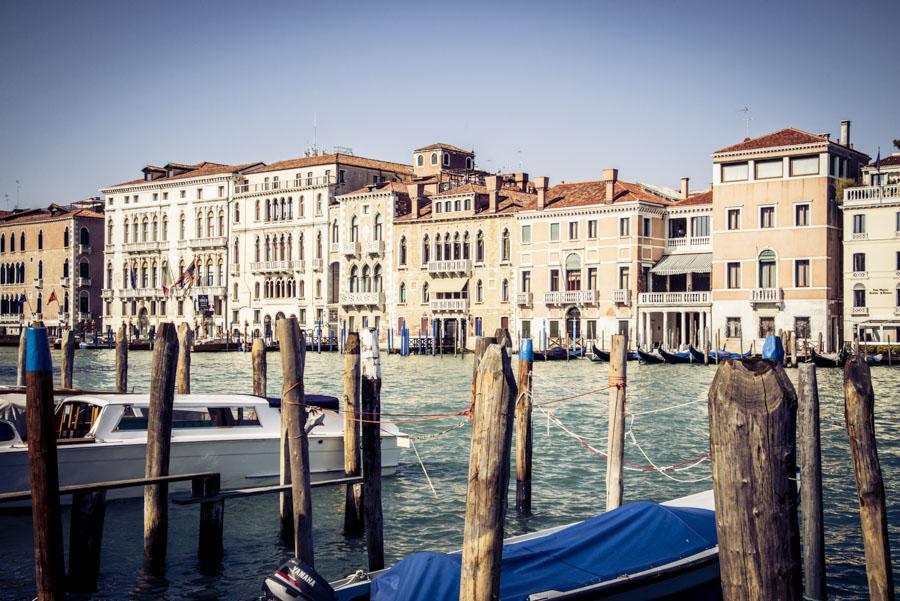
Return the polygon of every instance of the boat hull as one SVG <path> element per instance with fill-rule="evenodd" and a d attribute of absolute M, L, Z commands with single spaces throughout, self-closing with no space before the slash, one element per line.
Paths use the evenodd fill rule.
<path fill-rule="evenodd" d="M 664 359 L 652 353 L 649 353 L 644 351 L 638 350 L 637 352 L 641 362 L 647 364 L 659 364 L 664 363 Z"/>
<path fill-rule="evenodd" d="M 679 354 L 670 353 L 661 348 L 658 351 L 660 355 L 666 363 L 673 364 L 681 364 L 692 363 L 692 358 L 690 354 L 691 353 Z"/>

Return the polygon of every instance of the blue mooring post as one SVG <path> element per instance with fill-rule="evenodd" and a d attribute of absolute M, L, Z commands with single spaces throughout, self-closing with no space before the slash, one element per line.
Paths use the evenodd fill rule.
<path fill-rule="evenodd" d="M 321 353 L 322 340 L 321 320 L 317 320 L 316 338 L 317 340 L 316 348 L 318 353 Z"/>
<path fill-rule="evenodd" d="M 431 323 L 432 327 L 432 343 L 431 352 L 432 356 L 436 356 L 437 336 L 437 321 L 433 319 Z"/>

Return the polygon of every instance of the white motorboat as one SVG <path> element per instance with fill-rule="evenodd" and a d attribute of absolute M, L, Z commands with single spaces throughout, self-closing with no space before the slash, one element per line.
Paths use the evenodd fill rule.
<path fill-rule="evenodd" d="M 199 472 L 220 472 L 222 489 L 277 484 L 279 471 L 280 412 L 278 400 L 238 394 L 220 395 L 175 395 L 169 469 L 171 474 Z M 144 476 L 149 394 L 79 394 L 65 397 L 58 402 L 56 413 L 57 446 L 60 485 L 68 485 L 136 478 Z M 343 477 L 343 417 L 337 413 L 337 398 L 307 396 L 308 416 L 307 425 L 311 476 L 313 481 Z M 27 446 L 23 422 L 16 419 L 15 405 L 24 411 L 24 393 L 4 395 L 8 410 L 0 413 L 0 493 L 29 490 Z M 381 427 L 383 475 L 393 474 L 397 468 L 401 448 L 408 445 L 408 438 L 393 425 L 386 424 Z M 141 486 L 109 491 L 109 498 L 137 497 L 143 494 Z M 185 489 L 190 483 L 181 483 L 170 488 Z"/>

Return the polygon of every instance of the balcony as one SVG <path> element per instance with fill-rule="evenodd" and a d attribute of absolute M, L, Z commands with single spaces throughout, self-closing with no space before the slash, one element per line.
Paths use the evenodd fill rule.
<path fill-rule="evenodd" d="M 59 285 L 63 287 L 68 287 L 70 284 L 70 278 L 67 276 L 61 276 L 59 280 Z"/>
<path fill-rule="evenodd" d="M 160 289 L 150 288 L 125 288 L 123 289 L 119 289 L 119 295 L 121 299 L 149 299 L 160 298 L 164 295 Z"/>
<path fill-rule="evenodd" d="M 627 305 L 631 305 L 631 290 L 627 289 L 617 289 L 613 291 L 613 302 L 617 304 Z"/>
<path fill-rule="evenodd" d="M 462 298 L 464 299 L 430 299 L 429 304 L 431 311 L 436 312 L 466 313 L 468 309 L 468 299 Z"/>
<path fill-rule="evenodd" d="M 288 273 L 291 269 L 291 261 L 266 261 L 262 262 L 252 262 L 250 266 L 251 272 L 256 273 Z"/>
<path fill-rule="evenodd" d="M 337 183 L 334 175 L 308 178 L 304 177 L 275 182 L 264 182 L 253 184 L 244 184 L 235 186 L 235 195 L 299 190 L 315 187 L 333 185 Z"/>
<path fill-rule="evenodd" d="M 779 288 L 756 288 L 751 291 L 751 303 L 757 304 L 772 303 L 783 303 L 783 289 Z"/>
<path fill-rule="evenodd" d="M 384 297 L 383 292 L 343 292 L 340 296 L 340 304 L 343 306 L 381 306 L 384 302 Z"/>
<path fill-rule="evenodd" d="M 215 248 L 225 248 L 227 243 L 226 237 L 222 236 L 206 238 L 199 238 L 193 239 L 188 242 L 190 248 L 197 250 Z"/>
<path fill-rule="evenodd" d="M 709 305 L 711 301 L 711 292 L 707 291 L 697 291 L 695 292 L 647 292 L 638 294 L 638 301 L 639 305 L 655 306 L 678 305 Z"/>
<path fill-rule="evenodd" d="M 844 190 L 844 206 L 856 204 L 865 204 L 880 203 L 887 199 L 895 200 L 900 198 L 900 184 L 894 184 L 883 186 L 864 186 L 848 188 Z"/>
<path fill-rule="evenodd" d="M 852 232 L 850 235 L 850 239 L 853 240 L 864 240 L 868 239 L 868 233 L 866 232 Z"/>
<path fill-rule="evenodd" d="M 850 314 L 853 316 L 868 316 L 869 312 L 869 308 L 865 306 L 855 306 L 851 307 Z"/>
<path fill-rule="evenodd" d="M 90 244 L 78 244 L 77 247 L 77 253 L 80 254 L 89 254 L 92 252 L 92 248 Z"/>
<path fill-rule="evenodd" d="M 76 287 L 90 287 L 92 283 L 91 277 L 77 277 L 75 283 Z"/>
<path fill-rule="evenodd" d="M 384 253 L 384 240 L 367 240 L 362 243 L 363 249 L 363 253 L 371 255 L 380 255 Z"/>
<path fill-rule="evenodd" d="M 359 242 L 355 241 L 345 241 L 340 243 L 340 247 L 341 249 L 340 254 L 347 256 L 355 256 L 359 254 L 360 248 Z"/>
<path fill-rule="evenodd" d="M 869 276 L 868 275 L 867 271 L 853 271 L 851 275 L 852 279 L 865 279 Z"/>
<path fill-rule="evenodd" d="M 35 278 L 33 282 L 33 284 L 34 288 L 41 289 L 43 288 L 43 279 L 41 278 Z"/>
<path fill-rule="evenodd" d="M 516 301 L 518 306 L 528 307 L 532 306 L 533 300 L 533 296 L 532 292 L 519 292 L 516 296 Z"/>
<path fill-rule="evenodd" d="M 341 244 L 338 242 L 331 242 L 330 245 L 330 252 L 333 254 L 339 254 L 341 251 Z"/>
<path fill-rule="evenodd" d="M 70 314 L 68 313 L 62 312 L 64 313 L 59 313 L 58 318 L 59 323 L 68 323 L 70 318 Z"/>
<path fill-rule="evenodd" d="M 469 275 L 471 268 L 471 261 L 467 259 L 453 260 L 431 261 L 427 263 L 427 270 L 429 274 L 438 275 L 460 274 L 465 276 Z"/>
<path fill-rule="evenodd" d="M 89 322 L 93 320 L 93 315 L 90 313 L 79 312 L 75 314 L 78 322 Z"/>
<path fill-rule="evenodd" d="M 226 293 L 226 289 L 225 286 L 202 286 L 193 288 L 198 295 L 204 295 L 208 296 L 213 297 L 219 296 L 224 297 Z"/>
<path fill-rule="evenodd" d="M 574 290 L 572 291 L 558 291 L 545 293 L 544 299 L 544 303 L 548 305 L 579 304 L 596 304 L 598 299 L 597 290 Z"/>
<path fill-rule="evenodd" d="M 136 253 L 149 253 L 161 251 L 163 243 L 156 241 L 145 241 L 143 242 L 133 242 L 124 244 L 122 248 L 123 252 Z"/>
<path fill-rule="evenodd" d="M 711 241 L 710 236 L 695 236 L 693 237 L 667 238 L 665 244 L 665 252 L 669 254 L 703 252 L 711 252 Z"/>
<path fill-rule="evenodd" d="M 229 273 L 234 276 L 239 276 L 241 271 L 239 263 L 233 263 L 230 265 L 230 269 Z"/>
<path fill-rule="evenodd" d="M 312 264 L 313 270 L 317 272 L 321 272 L 323 269 L 323 259 L 319 258 L 315 258 L 313 259 L 312 260 Z"/>
<path fill-rule="evenodd" d="M 0 325 L 7 326 L 13 325 L 17 325 L 23 322 L 23 317 L 20 315 L 0 315 Z"/>
<path fill-rule="evenodd" d="M 299 272 L 305 272 L 306 268 L 305 260 L 295 260 L 290 262 L 291 270 Z"/>
<path fill-rule="evenodd" d="M 112 300 L 114 293 L 114 289 L 104 288 L 101 292 L 101 298 L 105 300 Z"/>

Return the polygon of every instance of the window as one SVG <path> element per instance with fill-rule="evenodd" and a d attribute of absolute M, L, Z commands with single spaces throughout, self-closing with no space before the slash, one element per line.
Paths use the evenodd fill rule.
<path fill-rule="evenodd" d="M 475 259 L 476 263 L 484 263 L 484 248 L 483 235 L 481 231 L 478 231 L 476 238 L 476 244 Z"/>
<path fill-rule="evenodd" d="M 749 167 L 747 162 L 738 163 L 723 164 L 721 170 L 721 178 L 723 182 L 745 181 L 749 179 Z"/>
<path fill-rule="evenodd" d="M 373 231 L 373 239 L 377 241 L 382 240 L 382 235 L 383 227 L 382 218 L 379 212 L 375 217 Z"/>
<path fill-rule="evenodd" d="M 790 174 L 792 177 L 809 175 L 817 175 L 819 172 L 819 158 L 816 154 L 812 156 L 794 157 L 790 158 Z"/>
<path fill-rule="evenodd" d="M 501 302 L 509 302 L 509 283 L 507 279 L 503 279 L 501 287 Z"/>
<path fill-rule="evenodd" d="M 854 214 L 853 217 L 853 234 L 864 234 L 866 231 L 866 225 L 865 214 Z"/>
<path fill-rule="evenodd" d="M 865 288 L 862 284 L 858 284 L 854 287 L 853 294 L 853 307 L 866 307 L 866 292 Z"/>
<path fill-rule="evenodd" d="M 421 166 L 420 167 L 424 165 L 424 159 L 423 155 L 418 155 L 416 159 L 417 163 L 417 166 Z"/>
<path fill-rule="evenodd" d="M 776 257 L 774 251 L 770 250 L 764 250 L 759 256 L 758 262 L 759 270 L 759 288 L 772 288 L 776 287 Z"/>
<path fill-rule="evenodd" d="M 854 253 L 852 256 L 852 272 L 866 272 L 866 253 Z"/>
<path fill-rule="evenodd" d="M 550 269 L 550 279 L 549 283 L 550 291 L 559 291 L 559 287 L 560 283 L 559 279 L 559 269 Z"/>
<path fill-rule="evenodd" d="M 560 237 L 560 223 L 550 223 L 550 241 L 559 241 Z"/>
<path fill-rule="evenodd" d="M 598 281 L 598 268 L 594 267 L 589 267 L 587 271 L 587 290 L 596 290 Z"/>
<path fill-rule="evenodd" d="M 775 335 L 775 321 L 774 317 L 759 317 L 759 337 L 764 338 L 770 335 Z"/>
<path fill-rule="evenodd" d="M 437 165 L 438 163 L 437 153 L 432 153 L 431 156 L 431 164 L 433 165 Z"/>
<path fill-rule="evenodd" d="M 735 208 L 733 209 L 727 209 L 727 230 L 736 230 L 740 229 L 740 217 L 741 213 L 740 209 Z"/>
<path fill-rule="evenodd" d="M 531 243 L 531 225 L 523 225 L 521 228 L 521 239 L 522 243 Z"/>
<path fill-rule="evenodd" d="M 407 301 L 406 283 L 401 283 L 399 287 L 398 296 L 398 302 L 401 304 L 405 304 Z"/>
<path fill-rule="evenodd" d="M 627 266 L 621 266 L 619 269 L 618 288 L 626 290 L 630 288 L 630 268 Z"/>
<path fill-rule="evenodd" d="M 735 289 L 740 288 L 740 262 L 729 262 L 726 266 L 727 289 Z"/>
<path fill-rule="evenodd" d="M 799 204 L 795 206 L 795 226 L 808 226 L 809 224 L 810 204 Z"/>
<path fill-rule="evenodd" d="M 807 258 L 803 260 L 797 260 L 795 263 L 795 287 L 810 287 L 810 262 Z"/>
<path fill-rule="evenodd" d="M 729 338 L 738 338 L 742 336 L 741 327 L 741 317 L 726 317 L 726 336 Z"/>
<path fill-rule="evenodd" d="M 470 170 L 473 169 L 473 161 L 471 157 L 467 157 L 466 160 L 466 169 Z"/>
<path fill-rule="evenodd" d="M 523 271 L 521 275 L 522 276 L 521 289 L 522 292 L 531 292 L 531 271 Z"/>
<path fill-rule="evenodd" d="M 225 195 L 225 190 L 224 186 L 219 186 L 218 189 L 218 196 L 219 198 L 223 198 Z"/>
<path fill-rule="evenodd" d="M 767 206 L 765 207 L 760 207 L 760 228 L 771 228 L 775 227 L 775 208 L 771 206 Z"/>
<path fill-rule="evenodd" d="M 597 220 L 589 220 L 587 223 L 587 239 L 597 239 Z"/>
<path fill-rule="evenodd" d="M 896 254 L 896 270 L 900 271 L 900 251 L 897 251 Z"/>
<path fill-rule="evenodd" d="M 630 236 L 630 218 L 626 217 L 619 219 L 619 237 L 626 237 Z"/>
<path fill-rule="evenodd" d="M 506 262 L 510 261 L 511 250 L 509 229 L 504 229 L 502 234 L 501 241 L 501 261 Z"/>
<path fill-rule="evenodd" d="M 197 200 L 202 199 L 202 192 L 203 192 L 202 188 L 198 188 L 196 192 L 196 198 L 199 199 Z"/>
<path fill-rule="evenodd" d="M 568 227 L 568 240 L 577 240 L 578 236 L 578 221 L 572 221 L 574 222 L 569 222 Z"/>
<path fill-rule="evenodd" d="M 423 284 L 422 289 L 422 302 L 424 303 L 428 303 L 430 299 L 429 288 L 428 284 L 427 282 Z"/>
<path fill-rule="evenodd" d="M 37 246 L 38 250 L 42 250 L 43 248 L 43 235 L 42 230 L 39 230 L 37 242 Z"/>
<path fill-rule="evenodd" d="M 549 323 L 549 337 L 555 338 L 559 336 L 560 332 L 559 331 L 559 320 L 551 320 Z"/>
<path fill-rule="evenodd" d="M 450 162 L 450 157 L 448 156 L 450 155 L 445 152 L 442 156 L 443 161 L 443 165 L 448 166 Z"/>
<path fill-rule="evenodd" d="M 900 212 L 897 212 L 895 216 L 895 232 L 900 232 Z"/>
<path fill-rule="evenodd" d="M 483 303 L 483 284 L 481 280 L 476 281 L 476 290 L 475 299 L 476 303 Z"/>
<path fill-rule="evenodd" d="M 521 339 L 531 338 L 531 324 L 530 320 L 521 320 L 521 328 L 520 335 Z"/>
<path fill-rule="evenodd" d="M 757 161 L 755 163 L 755 179 L 769 179 L 782 177 L 783 173 L 783 159 L 773 159 L 775 160 Z"/>
<path fill-rule="evenodd" d="M 407 262 L 407 245 L 405 235 L 400 240 L 398 254 L 399 257 L 398 262 L 400 266 L 406 266 Z"/>
<path fill-rule="evenodd" d="M 794 324 L 794 336 L 798 339 L 809 339 L 811 334 L 810 321 L 810 317 L 795 317 Z"/>
<path fill-rule="evenodd" d="M 652 220 L 648 217 L 641 217 L 641 235 L 644 237 L 650 237 L 652 234 Z M 699 219 L 695 217 L 694 219 Z"/>

